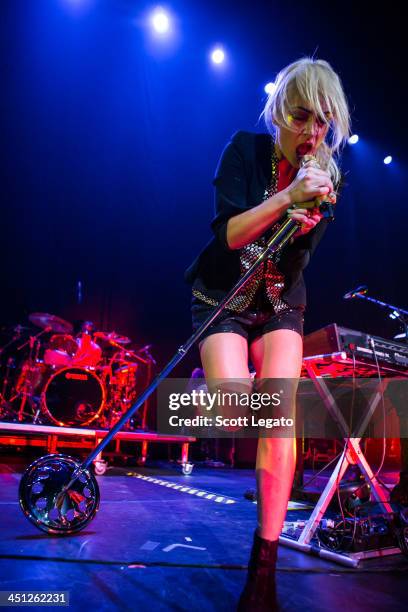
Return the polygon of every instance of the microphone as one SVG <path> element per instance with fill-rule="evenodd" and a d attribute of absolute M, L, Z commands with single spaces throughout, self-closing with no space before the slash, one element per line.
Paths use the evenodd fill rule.
<path fill-rule="evenodd" d="M 307 163 L 311 162 L 314 167 L 320 168 L 320 165 L 317 159 L 314 155 L 307 154 L 302 156 L 301 155 L 299 162 L 300 167 L 304 167 Z"/>
<path fill-rule="evenodd" d="M 320 196 L 315 198 L 314 202 L 314 206 L 319 209 L 320 213 L 329 221 L 333 221 L 335 217 L 334 216 L 334 204 L 330 199 L 326 200 L 325 197 L 336 194 L 328 194 L 328 196 Z M 300 167 L 304 167 L 306 164 L 310 164 L 313 167 L 317 168 L 321 168 L 321 167 L 317 159 L 314 155 L 307 154 L 300 157 L 299 164 Z"/>
<path fill-rule="evenodd" d="M 366 294 L 369 288 L 365 285 L 361 285 L 355 289 L 348 292 L 343 296 L 343 299 L 352 299 L 356 297 L 361 296 Z"/>

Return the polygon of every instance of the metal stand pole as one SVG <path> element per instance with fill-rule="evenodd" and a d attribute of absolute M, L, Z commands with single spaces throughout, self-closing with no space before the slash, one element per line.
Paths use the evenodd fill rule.
<path fill-rule="evenodd" d="M 67 490 L 83 471 L 87 469 L 95 459 L 127 422 L 151 395 L 162 381 L 167 377 L 183 358 L 204 332 L 209 327 L 228 304 L 249 279 L 261 263 L 265 261 L 269 254 L 277 251 L 284 246 L 298 229 L 298 222 L 288 217 L 270 238 L 267 243 L 263 251 L 256 260 L 235 285 L 214 309 L 207 319 L 195 333 L 179 348 L 174 356 L 148 386 L 139 396 L 132 407 L 125 413 L 122 416 L 114 426 L 74 473 L 70 482 L 64 486 L 64 490 Z"/>
<path fill-rule="evenodd" d="M 107 433 L 103 440 L 98 440 L 98 444 L 85 460 L 81 463 L 66 455 L 49 455 L 36 460 L 26 470 L 20 482 L 19 490 L 20 506 L 27 518 L 35 525 L 48 533 L 63 534 L 74 533 L 83 529 L 95 515 L 98 509 L 100 496 L 98 484 L 94 475 L 88 468 L 115 436 L 151 395 L 158 386 L 172 371 L 201 336 L 249 279 L 260 264 L 267 258 L 270 253 L 274 253 L 283 247 L 297 231 L 298 223 L 291 218 L 287 218 L 268 240 L 264 250 L 236 284 L 213 310 L 207 319 L 195 333 L 177 351 L 171 360 L 138 397 L 134 404 Z M 316 202 L 325 217 L 333 217 L 331 203 Z"/>

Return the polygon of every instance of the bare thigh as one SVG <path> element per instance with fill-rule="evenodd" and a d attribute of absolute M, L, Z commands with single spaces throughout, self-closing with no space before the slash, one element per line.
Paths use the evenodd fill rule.
<path fill-rule="evenodd" d="M 248 379 L 250 376 L 248 365 L 248 347 L 247 340 L 240 335 L 232 332 L 224 333 L 220 332 L 206 337 L 200 344 L 200 356 L 206 379 L 221 378 L 237 378 Z"/>
<path fill-rule="evenodd" d="M 256 371 L 257 378 L 298 378 L 300 375 L 302 364 L 303 343 L 302 338 L 297 332 L 289 329 L 280 329 L 267 333 L 253 341 L 250 347 L 250 357 Z"/>

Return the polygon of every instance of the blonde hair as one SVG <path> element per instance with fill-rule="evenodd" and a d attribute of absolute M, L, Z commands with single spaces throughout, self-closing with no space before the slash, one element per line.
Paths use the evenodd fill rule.
<path fill-rule="evenodd" d="M 350 117 L 346 97 L 339 77 L 327 61 L 306 57 L 292 63 L 283 69 L 277 76 L 274 84 L 275 86 L 268 98 L 262 114 L 268 130 L 273 136 L 278 125 L 293 129 L 288 122 L 291 103 L 297 94 L 301 100 L 307 101 L 319 118 L 331 125 L 331 142 L 324 141 L 316 152 L 316 156 L 321 167 L 328 171 L 334 183 L 338 183 L 340 179 L 340 173 L 336 160 L 340 149 L 350 134 Z M 324 114 L 328 109 L 332 118 L 328 119 Z"/>

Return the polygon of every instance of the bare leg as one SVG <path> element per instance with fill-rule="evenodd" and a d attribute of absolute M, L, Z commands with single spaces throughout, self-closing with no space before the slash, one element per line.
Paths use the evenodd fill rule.
<path fill-rule="evenodd" d="M 226 379 L 231 378 L 250 379 L 250 375 L 248 365 L 248 347 L 246 339 L 238 334 L 234 333 L 217 333 L 209 336 L 200 343 L 200 355 L 206 379 Z"/>
<path fill-rule="evenodd" d="M 205 374 L 208 389 L 212 392 L 221 391 L 225 393 L 234 393 L 250 395 L 252 390 L 252 385 L 248 365 L 248 346 L 246 338 L 234 332 L 223 332 L 213 334 L 204 339 L 200 345 L 201 360 Z M 224 417 L 235 418 L 247 410 L 231 400 L 225 404 L 215 406 L 213 415 L 220 415 Z M 238 428 L 226 426 L 222 430 L 231 434 Z M 233 462 L 233 449 L 230 458 Z"/>
<path fill-rule="evenodd" d="M 260 537 L 269 540 L 277 540 L 281 532 L 293 481 L 296 455 L 296 438 L 259 438 L 258 445 L 256 467 L 258 494 L 258 533 Z M 300 375 L 302 360 L 302 338 L 298 333 L 291 330 L 282 329 L 270 332 L 255 340 L 250 347 L 251 358 L 257 373 L 257 378 L 286 378 L 297 379 Z"/>

